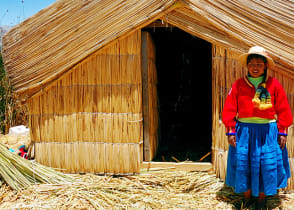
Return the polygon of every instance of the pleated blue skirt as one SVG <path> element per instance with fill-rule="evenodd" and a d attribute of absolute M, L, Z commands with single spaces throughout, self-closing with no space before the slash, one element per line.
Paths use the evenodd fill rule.
<path fill-rule="evenodd" d="M 236 193 L 242 193 L 252 189 L 252 196 L 258 196 L 262 191 L 267 195 L 275 195 L 278 189 L 287 187 L 287 179 L 291 176 L 287 148 L 281 150 L 277 140 L 278 138 L 278 133 L 277 124 L 274 122 L 266 124 L 258 124 L 237 122 L 236 127 L 236 148 L 230 145 L 228 155 L 226 177 L 226 184 L 234 188 Z"/>

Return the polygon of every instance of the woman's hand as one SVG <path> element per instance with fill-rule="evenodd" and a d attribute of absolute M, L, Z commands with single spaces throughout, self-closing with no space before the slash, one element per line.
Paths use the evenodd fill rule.
<path fill-rule="evenodd" d="M 279 137 L 278 135 L 278 144 L 279 144 L 281 149 L 285 149 L 284 148 L 286 144 L 287 138 L 287 136 L 280 135 Z"/>
<path fill-rule="evenodd" d="M 228 142 L 231 146 L 236 147 L 236 136 L 234 135 L 229 135 L 228 138 Z"/>

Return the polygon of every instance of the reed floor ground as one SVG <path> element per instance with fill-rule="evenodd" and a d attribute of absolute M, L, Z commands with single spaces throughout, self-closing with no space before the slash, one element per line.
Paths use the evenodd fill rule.
<path fill-rule="evenodd" d="M 234 193 L 231 188 L 224 186 L 224 184 L 212 174 L 205 172 L 186 172 L 166 170 L 158 170 L 156 171 L 143 172 L 139 175 L 135 176 L 114 177 L 112 176 L 101 176 L 89 174 L 79 175 L 72 175 L 76 180 L 74 184 L 54 185 L 35 185 L 18 192 L 13 191 L 3 183 L 0 189 L 0 209 L 111 209 L 171 209 L 169 208 L 185 209 L 253 209 L 256 201 L 254 198 L 249 205 L 244 206 L 244 196 Z M 290 193 L 280 192 L 279 195 L 268 197 L 268 209 L 294 209 L 294 192 Z"/>

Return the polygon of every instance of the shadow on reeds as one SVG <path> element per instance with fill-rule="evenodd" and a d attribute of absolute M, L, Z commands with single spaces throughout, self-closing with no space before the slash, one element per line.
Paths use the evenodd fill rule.
<path fill-rule="evenodd" d="M 244 197 L 243 194 L 244 193 L 235 193 L 231 187 L 224 185 L 217 193 L 216 191 L 216 196 L 218 200 L 229 203 L 230 204 L 236 209 L 255 209 L 255 205 L 257 201 L 257 198 L 254 198 L 254 197 L 249 201 L 246 202 Z M 281 206 L 281 199 L 282 197 L 278 195 L 273 195 L 275 196 L 267 196 L 267 209 L 269 209 L 270 210 Z"/>

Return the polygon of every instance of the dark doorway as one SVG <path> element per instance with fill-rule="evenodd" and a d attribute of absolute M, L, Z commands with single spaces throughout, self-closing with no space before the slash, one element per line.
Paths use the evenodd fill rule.
<path fill-rule="evenodd" d="M 212 83 L 211 76 L 212 72 L 211 67 L 212 60 L 211 50 L 212 47 L 210 43 L 196 37 L 177 28 L 146 28 L 144 30 L 150 33 L 155 44 L 156 52 L 156 61 L 158 84 L 157 88 L 158 92 L 159 122 L 159 145 L 157 154 L 154 161 L 173 161 L 177 160 L 182 161 L 188 160 L 193 161 L 197 161 L 211 150 L 212 122 L 212 91 L 211 87 Z M 210 155 L 202 161 L 211 161 Z"/>

